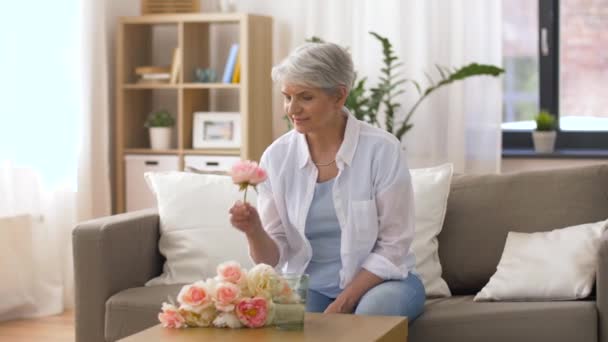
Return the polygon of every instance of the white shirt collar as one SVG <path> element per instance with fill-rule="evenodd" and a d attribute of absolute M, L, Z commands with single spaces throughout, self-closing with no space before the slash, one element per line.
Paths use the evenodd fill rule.
<path fill-rule="evenodd" d="M 360 122 L 350 112 L 345 106 L 342 110 L 347 119 L 343 141 L 336 155 L 336 163 L 338 164 L 343 163 L 350 166 L 357 146 L 360 129 Z M 298 166 L 300 169 L 305 167 L 311 159 L 307 141 L 306 140 L 305 134 L 298 133 L 297 139 L 298 151 Z"/>

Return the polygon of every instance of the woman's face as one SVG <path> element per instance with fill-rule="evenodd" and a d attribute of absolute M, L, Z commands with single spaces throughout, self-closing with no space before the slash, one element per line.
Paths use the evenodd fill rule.
<path fill-rule="evenodd" d="M 341 114 L 341 109 L 344 104 L 345 98 L 342 93 L 346 91 L 340 91 L 335 95 L 331 95 L 319 88 L 289 83 L 284 83 L 281 89 L 284 99 L 284 110 L 293 124 L 295 129 L 300 133 L 308 133 L 322 130 L 323 128 L 331 125 L 333 121 L 338 119 Z"/>

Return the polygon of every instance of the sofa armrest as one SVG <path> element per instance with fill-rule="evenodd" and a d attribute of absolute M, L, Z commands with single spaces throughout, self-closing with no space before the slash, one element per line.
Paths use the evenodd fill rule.
<path fill-rule="evenodd" d="M 108 298 L 124 289 L 143 286 L 145 282 L 161 272 L 163 260 L 158 250 L 159 230 L 159 217 L 156 210 L 149 209 L 140 211 L 101 218 L 81 223 L 73 230 L 73 248 L 74 264 L 76 341 L 85 341 L 89 342 L 104 341 L 105 317 L 105 305 Z"/>
<path fill-rule="evenodd" d="M 596 277 L 596 304 L 598 312 L 598 337 L 600 342 L 608 342 L 608 231 L 605 231 L 602 236 L 600 244 L 598 267 Z"/>

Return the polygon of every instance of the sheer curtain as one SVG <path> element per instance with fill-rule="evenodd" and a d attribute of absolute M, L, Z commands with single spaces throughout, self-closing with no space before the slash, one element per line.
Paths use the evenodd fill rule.
<path fill-rule="evenodd" d="M 108 150 L 107 61 L 105 42 L 105 1 L 66 0 L 58 2 L 36 2 L 37 9 L 33 11 L 29 2 L 13 2 L 0 13 L 0 65 L 4 65 L 0 93 L 2 98 L 0 134 L 0 280 L 0 320 L 41 316 L 58 313 L 73 304 L 73 282 L 71 242 L 71 231 L 78 221 L 110 213 Z"/>
<path fill-rule="evenodd" d="M 367 32 L 374 31 L 391 39 L 397 54 L 405 64 L 403 69 L 404 75 L 424 83 L 426 79 L 424 72 L 435 73 L 435 64 L 457 67 L 473 62 L 501 65 L 501 12 L 500 0 L 357 0 L 301 0 L 283 1 L 261 0 L 257 1 L 235 0 L 237 10 L 268 15 L 274 17 L 274 63 L 279 62 L 295 47 L 314 35 L 350 48 L 357 72 L 375 84 L 382 64 L 381 45 Z M 501 138 L 500 127 L 502 106 L 501 83 L 499 79 L 482 77 L 450 85 L 430 96 L 416 112 L 413 118 L 414 127 L 405 137 L 404 142 L 412 167 L 424 167 L 452 161 L 458 172 L 478 173 L 499 171 Z M 285 131 L 280 96 L 274 96 L 275 137 Z M 416 98 L 413 87 L 399 99 L 404 106 L 398 114 L 402 117 Z M 211 10 L 217 5 L 217 1 L 203 0 L 203 10 Z"/>

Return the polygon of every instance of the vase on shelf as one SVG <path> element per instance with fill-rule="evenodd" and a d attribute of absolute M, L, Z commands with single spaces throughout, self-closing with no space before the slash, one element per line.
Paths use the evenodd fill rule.
<path fill-rule="evenodd" d="M 150 145 L 152 149 L 157 150 L 165 150 L 170 149 L 171 143 L 172 131 L 172 127 L 150 127 L 149 129 Z"/>

